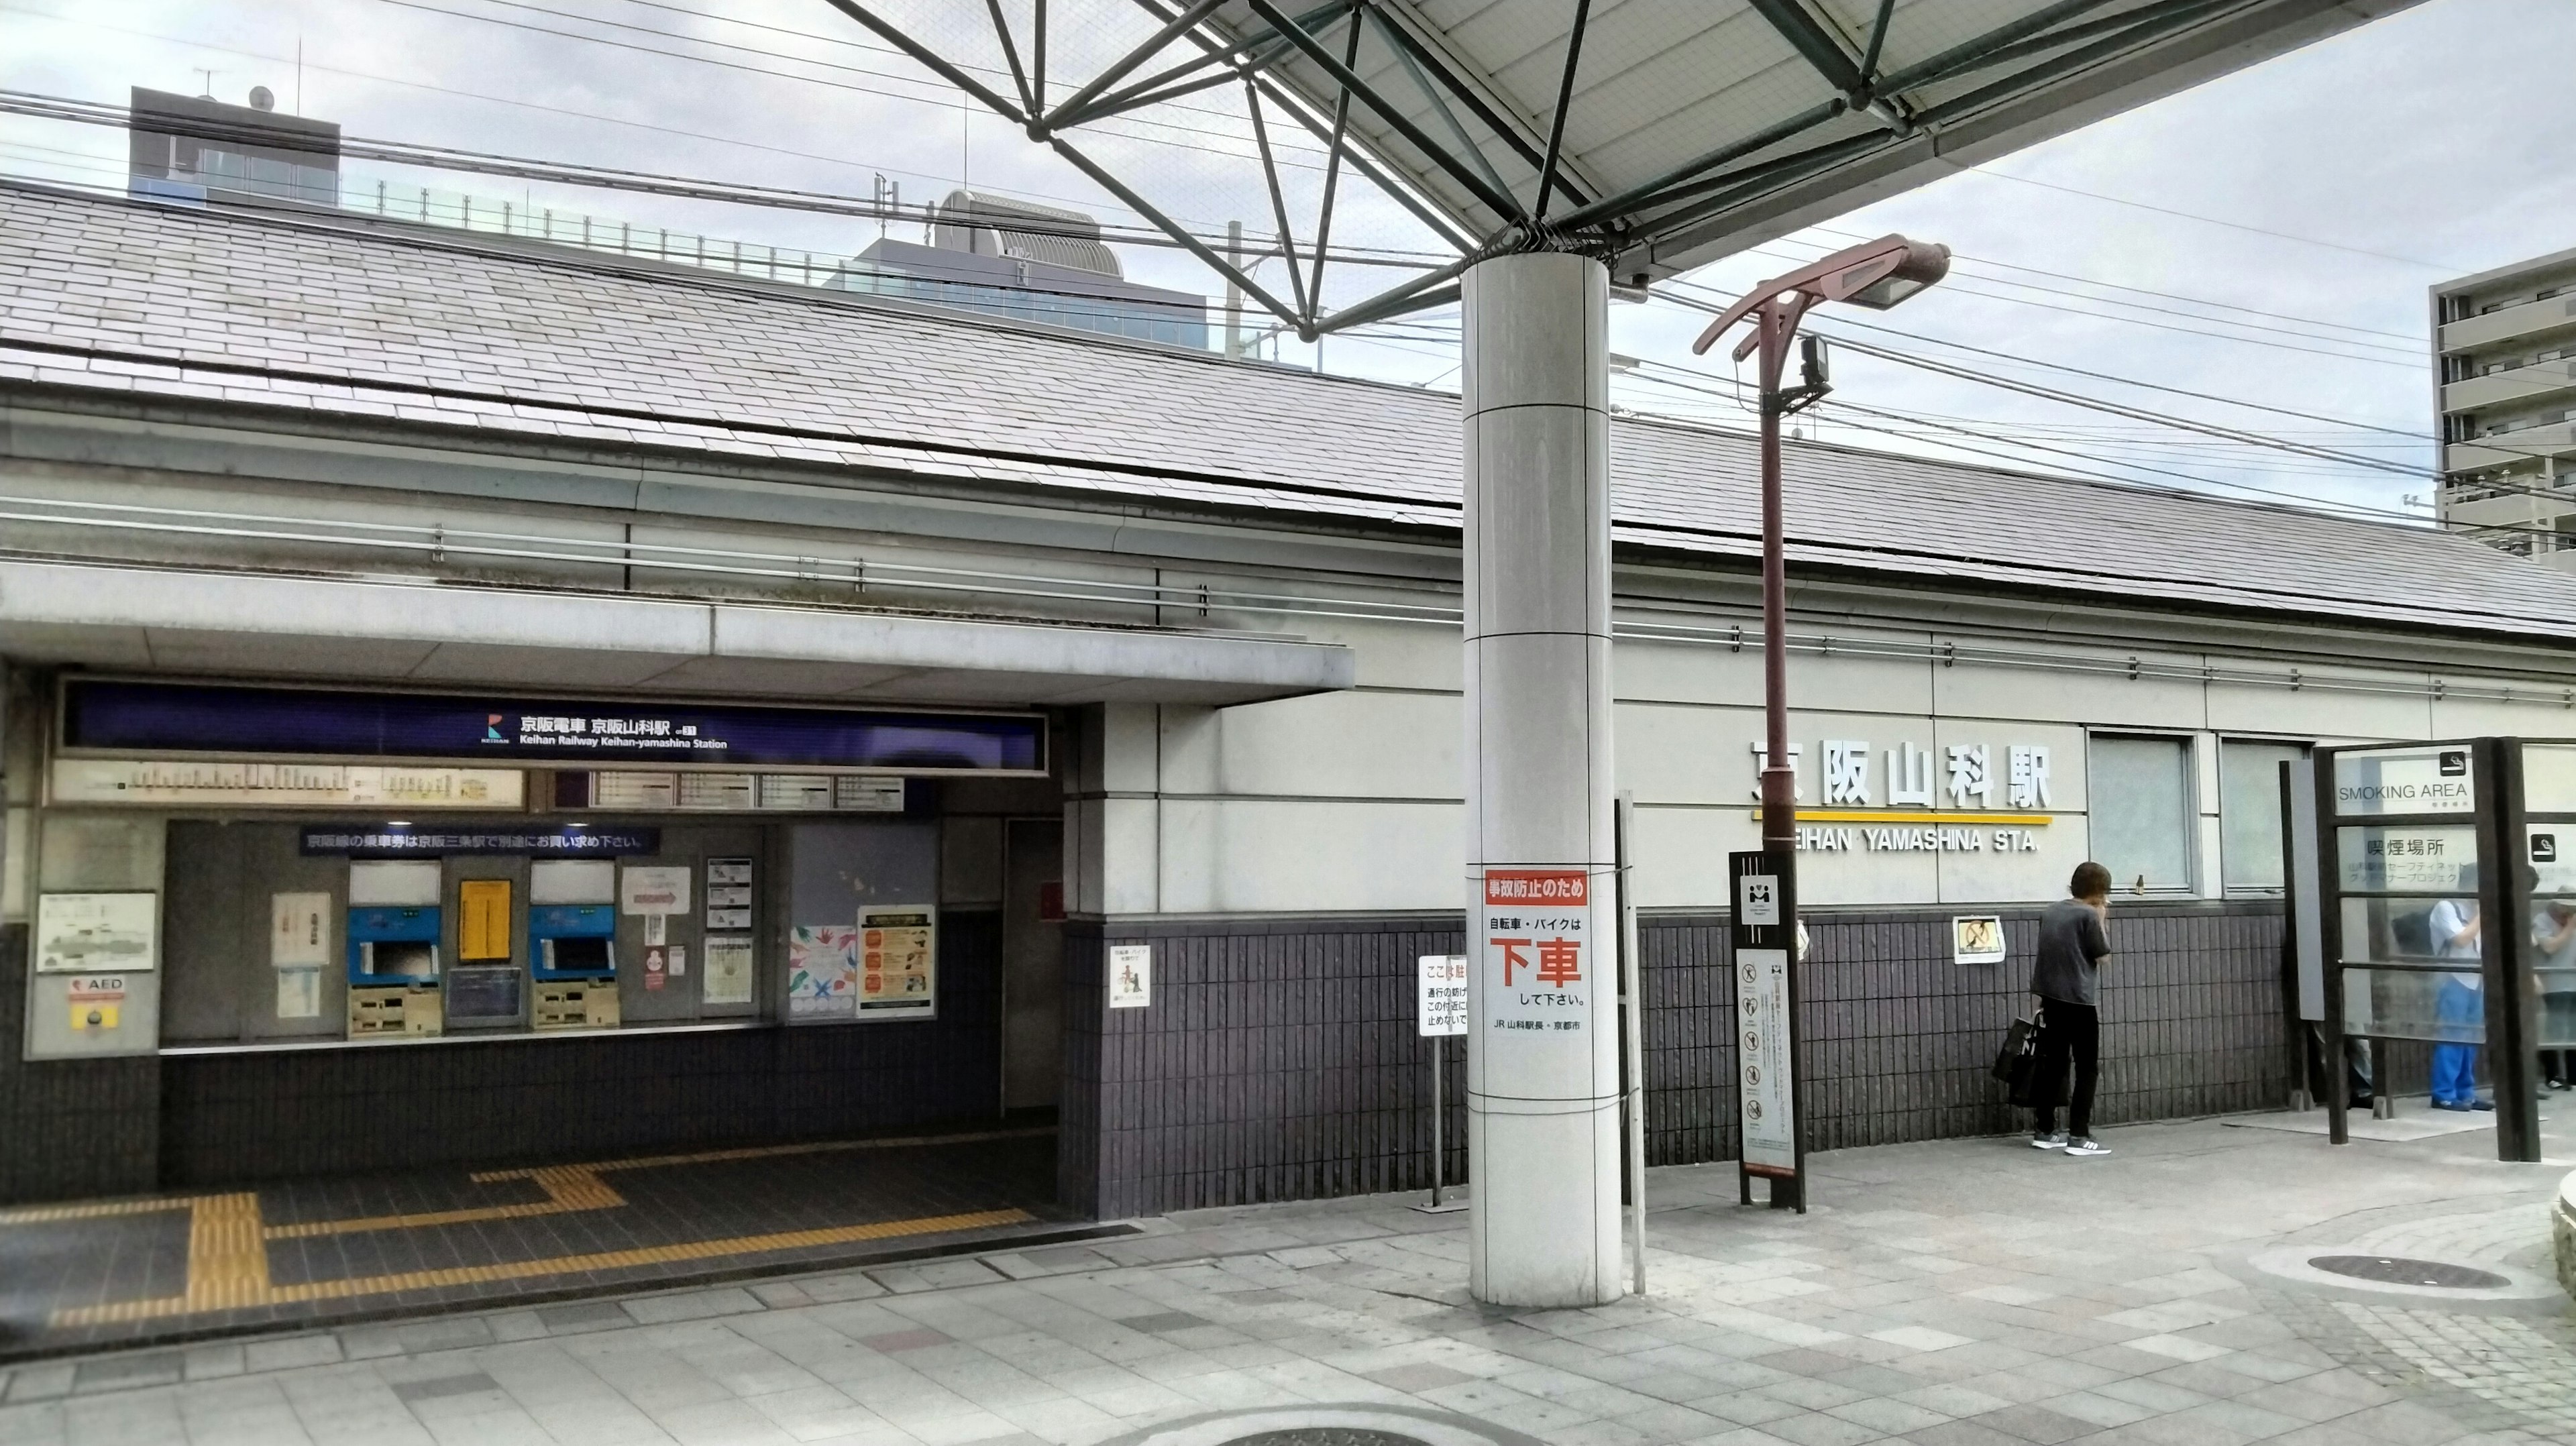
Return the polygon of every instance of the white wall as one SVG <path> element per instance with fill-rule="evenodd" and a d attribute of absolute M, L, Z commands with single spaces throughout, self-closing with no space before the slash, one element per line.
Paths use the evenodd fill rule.
<path fill-rule="evenodd" d="M 2020 903 L 2054 898 L 2088 850 L 2087 739 L 2093 731 L 2165 734 L 2191 742 L 2195 894 L 2221 892 L 2218 750 L 2226 736 L 2333 742 L 2510 733 L 2576 735 L 2576 711 L 2535 703 L 2433 699 L 2435 672 L 2281 654 L 2253 660 L 2227 651 L 2030 641 L 1947 628 L 1827 626 L 1800 621 L 1793 632 L 1833 634 L 1837 652 L 1794 654 L 1789 671 L 1803 810 L 1821 809 L 1824 739 L 1868 741 L 1872 812 L 1890 809 L 1885 751 L 1907 745 L 1932 755 L 1937 816 L 1958 815 L 1943 769 L 1948 744 L 1987 744 L 1996 787 L 1991 813 L 2038 813 L 2046 821 L 2010 827 L 2030 848 L 1997 851 L 1995 824 L 1975 824 L 1987 846 L 1973 851 L 1892 851 L 1811 849 L 1802 855 L 1802 901 L 1811 906 Z M 1359 651 L 1360 687 L 1346 693 L 1222 709 L 1118 704 L 1094 711 L 1088 726 L 1098 779 L 1077 788 L 1079 908 L 1112 914 L 1369 913 L 1457 910 L 1463 898 L 1461 709 L 1454 628 L 1338 620 L 1298 631 L 1347 642 Z M 1753 746 L 1762 733 L 1760 651 L 1723 642 L 1724 617 L 1717 644 L 1623 639 L 1615 654 L 1619 786 L 1636 797 L 1639 899 L 1654 908 L 1723 908 L 1724 854 L 1758 845 Z M 2017 652 L 2098 661 L 2102 672 L 1841 652 L 1863 642 Z M 2007 749 L 2021 743 L 2049 750 L 2052 794 L 2046 807 L 2015 809 L 2007 802 Z M 2296 666 L 2302 686 L 2209 680 L 2202 670 L 2286 674 Z"/>

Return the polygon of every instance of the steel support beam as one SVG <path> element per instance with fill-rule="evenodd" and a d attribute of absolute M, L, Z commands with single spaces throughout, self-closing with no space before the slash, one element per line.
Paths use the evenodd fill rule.
<path fill-rule="evenodd" d="M 1398 109 L 1268 0 L 1247 0 L 1254 13 L 1295 44 L 1302 53 L 1336 82 L 1373 109 L 1385 122 L 1497 215 L 1512 216 L 1520 212 L 1517 202 L 1506 192 L 1495 192 L 1465 164 L 1436 143 Z"/>
<path fill-rule="evenodd" d="M 886 21 L 855 0 L 827 0 L 831 5 L 902 51 L 908 56 L 999 114 L 1025 125 L 1031 118 L 1005 98 L 911 37 L 900 28 Z"/>
<path fill-rule="evenodd" d="M 1863 88 L 1863 77 L 1839 40 L 1824 30 L 1799 0 L 1746 0 L 1747 4 L 1769 24 L 1837 93 L 1849 96 Z"/>
<path fill-rule="evenodd" d="M 1537 192 L 1531 212 L 1533 225 L 1543 221 L 1558 169 L 1567 115 L 1577 76 L 1582 43 L 1587 29 L 1591 0 L 1577 0 L 1575 16 L 1568 33 L 1566 52 L 1555 109 L 1552 117 L 1544 158 L 1539 168 Z"/>

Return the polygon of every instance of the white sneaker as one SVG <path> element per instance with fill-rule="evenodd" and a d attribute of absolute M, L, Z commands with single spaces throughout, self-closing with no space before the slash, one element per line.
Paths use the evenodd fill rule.
<path fill-rule="evenodd" d="M 2106 1155 L 2111 1152 L 2108 1147 L 2089 1137 L 2080 1137 L 2068 1141 L 2063 1147 L 2065 1155 L 2072 1157 L 2085 1157 Z"/>
<path fill-rule="evenodd" d="M 2034 1148 L 2045 1150 L 2059 1150 L 2068 1148 L 2069 1138 L 2065 1132 L 2059 1131 L 2045 1134 L 2035 1133 L 2030 1142 Z"/>

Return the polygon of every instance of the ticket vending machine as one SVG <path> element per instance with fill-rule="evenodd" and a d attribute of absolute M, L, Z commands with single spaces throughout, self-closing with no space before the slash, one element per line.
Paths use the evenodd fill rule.
<path fill-rule="evenodd" d="M 351 861 L 347 894 L 348 912 L 344 931 L 348 1037 L 353 1038 L 443 1034 L 444 1016 L 440 991 L 442 927 L 442 865 L 432 860 Z"/>
<path fill-rule="evenodd" d="M 614 902 L 536 905 L 528 910 L 529 962 L 535 985 L 531 1027 L 537 1029 L 617 1028 L 621 1022 L 614 945 L 617 915 Z"/>
<path fill-rule="evenodd" d="M 395 1034 L 436 1035 L 443 1031 L 443 1017 L 439 984 L 443 911 L 435 905 L 375 905 L 350 908 L 347 924 L 348 1033 L 352 1038 Z"/>

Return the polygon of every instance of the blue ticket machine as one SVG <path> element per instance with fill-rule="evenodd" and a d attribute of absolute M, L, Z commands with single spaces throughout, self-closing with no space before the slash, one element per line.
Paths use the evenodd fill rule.
<path fill-rule="evenodd" d="M 613 947 L 617 916 L 614 903 L 535 905 L 528 910 L 529 959 L 536 987 L 530 1021 L 535 1030 L 617 1028 L 622 1020 Z"/>
<path fill-rule="evenodd" d="M 442 909 L 428 905 L 351 907 L 346 932 L 348 1032 L 353 1037 L 395 1034 L 434 1035 L 444 1030 L 439 988 Z"/>
<path fill-rule="evenodd" d="M 443 911 L 433 906 L 377 906 L 351 908 L 346 931 L 348 982 L 352 988 L 425 985 L 437 982 Z"/>
<path fill-rule="evenodd" d="M 567 982 L 613 978 L 616 972 L 613 944 L 616 927 L 616 905 L 602 904 L 532 906 L 528 913 L 529 956 L 535 979 L 545 982 Z"/>

